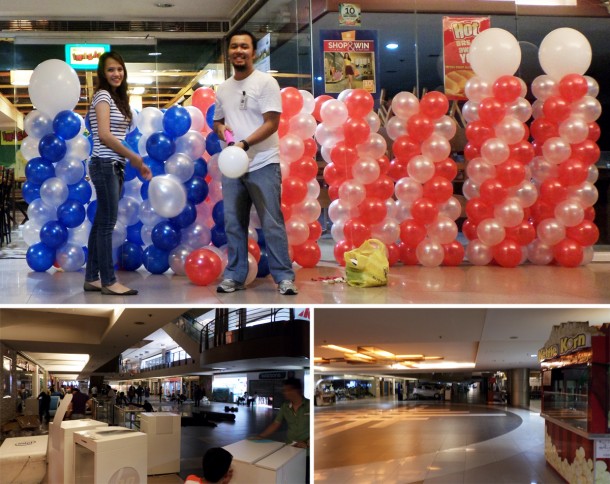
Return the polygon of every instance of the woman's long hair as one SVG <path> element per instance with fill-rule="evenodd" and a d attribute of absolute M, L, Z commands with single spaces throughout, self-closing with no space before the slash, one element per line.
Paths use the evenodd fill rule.
<path fill-rule="evenodd" d="M 127 70 L 124 61 L 118 52 L 110 51 L 100 55 L 97 71 L 97 85 L 95 92 L 102 90 L 108 91 L 110 95 L 115 102 L 116 106 L 130 123 L 132 120 L 132 113 L 129 104 L 129 97 L 127 93 Z M 109 83 L 104 72 L 106 61 L 109 57 L 117 62 L 123 67 L 124 73 L 123 79 L 120 85 L 114 91 Z"/>

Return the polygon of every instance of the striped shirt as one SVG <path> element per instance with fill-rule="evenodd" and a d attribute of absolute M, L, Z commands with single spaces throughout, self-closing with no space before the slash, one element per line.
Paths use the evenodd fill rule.
<path fill-rule="evenodd" d="M 100 102 L 104 102 L 110 105 L 110 133 L 120 141 L 124 140 L 130 125 L 126 118 L 117 107 L 109 92 L 105 90 L 100 90 L 95 93 L 90 107 L 89 114 L 91 128 L 94 144 L 92 154 L 95 157 L 109 158 L 118 161 L 123 164 L 127 163 L 124 158 L 102 143 L 99 137 L 97 116 L 95 108 Z"/>

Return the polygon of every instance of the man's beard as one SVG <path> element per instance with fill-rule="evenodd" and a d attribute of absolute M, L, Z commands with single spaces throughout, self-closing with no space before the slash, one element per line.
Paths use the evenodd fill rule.
<path fill-rule="evenodd" d="M 234 71 L 243 72 L 248 70 L 248 66 L 245 64 L 237 65 L 233 64 Z"/>

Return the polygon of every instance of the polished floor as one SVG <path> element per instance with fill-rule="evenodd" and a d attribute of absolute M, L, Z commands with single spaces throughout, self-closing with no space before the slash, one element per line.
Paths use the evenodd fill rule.
<path fill-rule="evenodd" d="M 361 401 L 342 402 L 330 407 L 317 407 L 315 411 L 315 441 L 314 478 L 316 483 L 345 484 L 355 482 L 363 484 L 419 483 L 430 484 L 481 484 L 498 483 L 527 484 L 538 483 L 551 484 L 564 482 L 544 461 L 544 422 L 536 411 L 481 405 L 448 403 L 431 401 L 401 402 L 386 398 Z"/>
<path fill-rule="evenodd" d="M 124 284 L 139 289 L 140 295 L 128 297 L 103 296 L 99 293 L 83 292 L 82 287 L 84 271 L 65 273 L 52 268 L 43 274 L 30 271 L 25 260 L 18 233 L 14 233 L 12 247 L 0 249 L 0 285 L 1 303 L 6 304 L 202 304 L 208 305 L 279 304 L 310 305 L 357 304 L 375 305 L 380 304 L 597 304 L 610 303 L 610 263 L 600 262 L 572 269 L 552 266 L 525 266 L 509 269 L 494 266 L 480 267 L 464 264 L 458 267 L 427 268 L 418 266 L 399 266 L 391 267 L 388 286 L 373 288 L 353 288 L 344 283 L 328 284 L 322 279 L 345 276 L 344 270 L 332 260 L 332 240 L 321 239 L 323 259 L 315 269 L 296 268 L 296 279 L 300 294 L 296 296 L 281 296 L 271 278 L 257 279 L 247 290 L 229 294 L 217 294 L 213 285 L 203 287 L 194 285 L 184 276 L 177 276 L 170 271 L 162 275 L 153 275 L 142 269 L 135 272 L 119 272 L 118 277 Z"/>

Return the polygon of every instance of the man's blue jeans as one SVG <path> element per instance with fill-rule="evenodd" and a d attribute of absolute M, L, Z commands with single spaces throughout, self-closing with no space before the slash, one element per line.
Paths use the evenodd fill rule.
<path fill-rule="evenodd" d="M 89 163 L 89 173 L 97 194 L 97 208 L 88 241 L 88 255 L 85 278 L 88 283 L 101 279 L 102 286 L 112 286 L 116 281 L 113 264 L 112 249 L 112 235 L 117 219 L 119 198 L 123 181 L 123 167 L 117 162 L 107 158 L 92 157 Z"/>
<path fill-rule="evenodd" d="M 224 277 L 242 283 L 246 280 L 248 272 L 248 230 L 251 208 L 253 203 L 261 221 L 261 225 L 266 243 L 270 271 L 274 281 L 278 283 L 283 280 L 294 280 L 294 273 L 288 250 L 288 242 L 283 215 L 281 211 L 281 172 L 279 163 L 272 163 L 252 172 L 247 173 L 239 178 L 233 179 L 223 176 L 222 181 L 225 229 L 228 242 L 228 263 L 224 273 Z"/>

